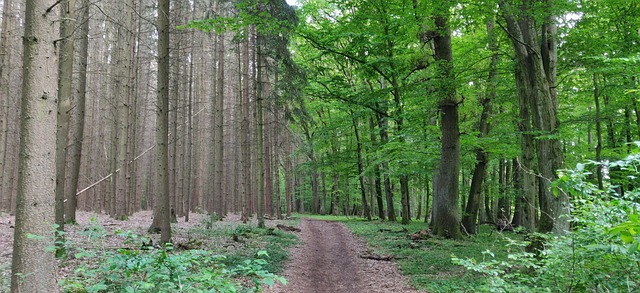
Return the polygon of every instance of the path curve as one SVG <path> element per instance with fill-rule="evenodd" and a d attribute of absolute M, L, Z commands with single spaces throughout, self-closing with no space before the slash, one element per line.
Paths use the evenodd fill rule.
<path fill-rule="evenodd" d="M 279 283 L 271 288 L 266 288 L 265 293 L 377 293 L 402 292 L 418 292 L 408 286 L 405 278 L 401 276 L 395 264 L 387 261 L 379 261 L 360 258 L 359 255 L 366 250 L 364 243 L 355 237 L 343 224 L 338 222 L 307 219 L 302 219 L 299 226 L 302 231 L 299 235 L 302 244 L 290 250 L 290 259 L 286 265 L 284 276 L 288 282 L 286 286 Z"/>

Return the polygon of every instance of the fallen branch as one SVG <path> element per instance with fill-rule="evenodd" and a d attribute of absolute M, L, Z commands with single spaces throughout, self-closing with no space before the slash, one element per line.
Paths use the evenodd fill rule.
<path fill-rule="evenodd" d="M 373 254 L 360 254 L 359 257 L 365 259 L 369 259 L 379 261 L 391 261 L 396 258 L 392 257 L 394 256 L 384 256 Z"/>
<path fill-rule="evenodd" d="M 380 230 L 379 228 L 379 232 L 383 232 L 398 233 L 407 233 L 408 231 L 409 230 L 403 227 L 401 230 L 385 229 L 381 228 Z"/>
<path fill-rule="evenodd" d="M 285 231 L 294 232 L 301 232 L 301 229 L 300 229 L 296 227 L 288 226 L 280 224 L 277 224 L 276 227 L 281 230 Z"/>

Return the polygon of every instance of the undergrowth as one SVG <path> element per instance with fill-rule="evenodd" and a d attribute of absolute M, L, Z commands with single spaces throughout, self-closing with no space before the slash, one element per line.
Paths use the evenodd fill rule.
<path fill-rule="evenodd" d="M 571 231 L 566 231 L 565 235 L 549 235 L 541 253 L 537 256 L 520 249 L 515 249 L 506 262 L 492 259 L 482 261 L 471 258 L 460 258 L 454 260 L 462 266 L 486 276 L 486 282 L 478 289 L 488 292 L 640 292 L 640 247 L 640 183 L 637 176 L 640 164 L 640 154 L 636 152 L 623 160 L 605 163 L 591 162 L 587 164 L 578 164 L 575 169 L 562 171 L 559 180 L 554 183 L 555 192 L 568 192 L 572 195 Z M 625 185 L 626 191 L 622 193 L 611 177 L 605 178 L 602 190 L 590 179 L 591 171 L 599 165 L 605 170 L 616 170 L 627 174 Z M 527 242 L 513 242 L 507 244 L 512 247 L 522 248 Z"/>
<path fill-rule="evenodd" d="M 272 229 L 259 229 L 250 225 L 222 223 L 218 224 L 206 223 L 196 228 L 181 232 L 189 239 L 185 242 L 176 241 L 163 247 L 152 244 L 150 238 L 138 235 L 129 231 L 116 231 L 115 235 L 110 235 L 98 222 L 92 222 L 90 226 L 83 231 L 83 242 L 95 244 L 85 249 L 81 243 L 65 243 L 66 250 L 70 252 L 62 263 L 73 268 L 73 272 L 59 283 L 64 292 L 261 292 L 263 286 L 270 286 L 277 282 L 287 283 L 285 279 L 277 275 L 282 269 L 283 264 L 287 257 L 287 248 L 297 242 L 297 236 Z M 123 237 L 123 247 L 113 248 L 107 247 L 100 241 L 107 237 Z"/>

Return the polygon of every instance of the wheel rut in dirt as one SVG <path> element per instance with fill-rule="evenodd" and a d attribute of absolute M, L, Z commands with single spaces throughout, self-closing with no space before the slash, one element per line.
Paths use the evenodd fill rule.
<path fill-rule="evenodd" d="M 268 288 L 264 292 L 278 293 L 282 292 L 300 293 L 363 292 L 417 292 L 406 285 L 406 279 L 400 275 L 396 265 L 391 262 L 363 259 L 358 256 L 366 250 L 364 243 L 352 235 L 350 231 L 341 223 L 337 222 L 307 219 L 303 219 L 300 223 L 300 236 L 302 244 L 291 249 L 291 255 L 284 274 L 288 282 L 286 286 L 278 284 L 272 288 Z"/>

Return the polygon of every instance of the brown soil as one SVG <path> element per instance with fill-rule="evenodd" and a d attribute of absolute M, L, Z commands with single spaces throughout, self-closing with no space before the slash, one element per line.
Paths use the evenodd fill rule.
<path fill-rule="evenodd" d="M 278 284 L 265 290 L 266 293 L 308 293 L 317 292 L 336 293 L 340 292 L 353 293 L 418 292 L 407 285 L 406 279 L 400 275 L 399 270 L 393 262 L 372 260 L 359 257 L 367 251 L 365 244 L 360 240 L 354 237 L 348 229 L 342 224 L 337 222 L 303 219 L 299 226 L 302 231 L 299 235 L 303 244 L 291 249 L 291 258 L 283 275 L 288 281 L 287 285 Z"/>

